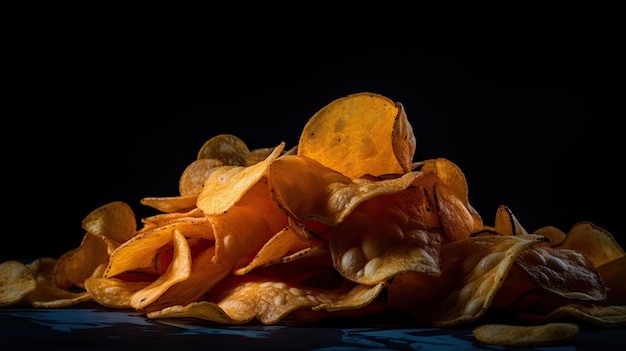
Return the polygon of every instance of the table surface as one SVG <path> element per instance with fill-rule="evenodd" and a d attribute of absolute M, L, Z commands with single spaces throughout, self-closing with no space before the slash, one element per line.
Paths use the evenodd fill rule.
<path fill-rule="evenodd" d="M 370 322 L 361 320 L 355 323 L 322 323 L 314 325 L 276 325 L 266 326 L 254 323 L 236 326 L 219 324 L 188 318 L 151 320 L 133 311 L 108 309 L 89 304 L 68 308 L 56 309 L 10 308 L 0 309 L 0 350 L 29 350 L 34 349 L 57 350 L 79 347 L 90 350 L 132 350 L 151 351 L 160 349 L 193 350 L 235 349 L 239 351 L 250 350 L 413 350 L 476 350 L 480 349 L 503 350 L 508 348 L 483 344 L 475 340 L 472 334 L 473 326 L 461 326 L 449 328 L 437 328 L 406 323 L 393 323 L 383 319 Z M 558 350 L 600 350 L 621 349 L 626 341 L 626 328 L 581 327 L 581 331 L 573 343 L 533 349 Z"/>

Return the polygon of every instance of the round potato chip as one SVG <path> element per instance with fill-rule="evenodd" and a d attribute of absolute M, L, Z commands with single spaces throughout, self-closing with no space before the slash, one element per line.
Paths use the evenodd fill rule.
<path fill-rule="evenodd" d="M 298 155 L 309 157 L 351 178 L 358 178 L 367 174 L 376 176 L 388 174 L 402 174 L 410 171 L 415 150 L 415 137 L 408 121 L 404 121 L 407 117 L 400 103 L 396 103 L 388 98 L 378 94 L 364 92 L 346 96 L 333 101 L 314 114 L 305 125 L 298 143 Z"/>
<path fill-rule="evenodd" d="M 0 263 L 0 306 L 3 307 L 14 305 L 22 302 L 25 296 L 34 291 L 37 285 L 35 277 L 29 268 L 24 264 L 18 261 L 12 260 Z"/>
<path fill-rule="evenodd" d="M 193 195 L 201 192 L 204 182 L 209 175 L 218 167 L 219 167 L 225 164 L 220 160 L 211 158 L 199 158 L 188 165 L 181 176 L 179 183 L 179 191 L 181 196 Z"/>
<path fill-rule="evenodd" d="M 200 149 L 197 156 L 198 159 L 205 158 L 221 160 L 225 165 L 240 166 L 246 166 L 246 156 L 250 151 L 245 142 L 235 135 L 227 134 L 220 134 L 208 139 Z"/>
<path fill-rule="evenodd" d="M 534 347 L 561 344 L 573 341 L 580 331 L 578 325 L 571 323 L 548 323 L 548 324 L 533 326 L 527 326 L 500 324 L 487 324 L 476 327 L 473 331 L 474 337 L 478 340 L 485 343 L 496 345 L 512 347 Z"/>

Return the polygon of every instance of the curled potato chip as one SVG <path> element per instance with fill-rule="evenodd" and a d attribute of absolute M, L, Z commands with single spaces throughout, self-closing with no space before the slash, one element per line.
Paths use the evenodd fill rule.
<path fill-rule="evenodd" d="M 323 165 L 339 172 L 350 178 L 358 178 L 366 174 L 371 174 L 375 176 L 387 174 L 402 174 L 409 171 L 415 150 L 415 138 L 404 113 L 400 103 L 396 103 L 382 95 L 364 92 L 350 95 L 334 100 L 315 113 L 304 126 L 298 145 L 298 155 L 315 159 Z"/>
<path fill-rule="evenodd" d="M 398 177 L 373 180 L 371 178 L 351 179 L 311 158 L 297 155 L 288 155 L 275 160 L 270 167 L 269 183 L 273 198 L 286 213 L 298 221 L 314 219 L 330 225 L 337 225 L 361 203 L 371 198 L 384 194 L 390 194 L 402 191 L 411 185 L 415 179 L 421 176 L 422 172 L 410 172 Z"/>
<path fill-rule="evenodd" d="M 220 160 L 224 165 L 239 166 L 246 166 L 245 158 L 250 151 L 245 142 L 235 135 L 229 134 L 220 134 L 211 138 L 204 143 L 198 152 L 197 159 L 203 158 Z"/>
<path fill-rule="evenodd" d="M 533 347 L 548 346 L 572 342 L 579 333 L 579 329 L 578 325 L 571 323 L 548 323 L 548 324 L 533 326 L 525 326 L 502 324 L 486 324 L 474 328 L 472 333 L 477 340 L 489 344 L 513 347 Z"/>
<path fill-rule="evenodd" d="M 515 236 L 481 235 L 462 240 L 455 241 L 441 245 L 440 256 L 440 276 L 432 276 L 411 272 L 395 276 L 388 286 L 389 302 L 391 306 L 411 313 L 416 320 L 427 322 L 435 326 L 451 326 L 466 322 L 476 321 L 488 311 L 496 294 L 500 288 L 519 254 L 527 247 L 546 238 L 536 235 Z"/>
<path fill-rule="evenodd" d="M 102 237 L 86 233 L 79 247 L 66 252 L 60 256 L 56 264 L 54 278 L 54 284 L 61 288 L 69 288 L 73 286 L 84 288 L 84 280 L 93 276 L 99 266 L 108 263 L 110 248 Z"/>
<path fill-rule="evenodd" d="M 133 294 L 130 299 L 130 305 L 136 309 L 142 309 L 156 300 L 168 289 L 173 285 L 179 282 L 186 280 L 191 274 L 191 252 L 187 240 L 182 233 L 178 229 L 174 229 L 171 234 L 174 245 L 174 257 L 166 272 L 156 280 Z"/>

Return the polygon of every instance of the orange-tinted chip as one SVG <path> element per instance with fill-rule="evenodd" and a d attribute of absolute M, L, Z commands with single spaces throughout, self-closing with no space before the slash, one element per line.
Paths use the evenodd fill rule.
<path fill-rule="evenodd" d="M 185 197 L 189 195 L 196 195 L 200 193 L 202 189 L 205 180 L 216 168 L 224 165 L 224 163 L 218 159 L 206 158 L 200 158 L 195 160 L 186 167 L 179 181 L 179 192 L 181 196 Z"/>
<path fill-rule="evenodd" d="M 298 145 L 298 155 L 309 157 L 316 160 L 325 166 L 337 171 L 350 178 L 358 178 L 367 174 L 376 176 L 388 174 L 400 174 L 410 171 L 412 159 L 415 152 L 415 137 L 401 105 L 381 95 L 372 93 L 358 93 L 337 99 L 322 108 L 311 117 L 304 127 Z"/>
<path fill-rule="evenodd" d="M 239 166 L 246 166 L 246 162 L 245 158 L 250 151 L 245 142 L 235 135 L 227 134 L 220 134 L 211 138 L 205 142 L 198 152 L 197 159 L 203 158 L 220 160 L 224 165 Z"/>

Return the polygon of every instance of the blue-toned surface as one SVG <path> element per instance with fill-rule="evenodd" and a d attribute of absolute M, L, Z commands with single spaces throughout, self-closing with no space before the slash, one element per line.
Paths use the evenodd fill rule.
<path fill-rule="evenodd" d="M 361 321 L 356 326 L 345 323 L 321 324 L 305 326 L 278 325 L 266 326 L 255 324 L 236 326 L 221 325 L 193 319 L 170 319 L 150 320 L 134 312 L 97 308 L 76 307 L 59 309 L 0 309 L 0 346 L 1 351 L 34 349 L 63 350 L 72 348 L 90 350 L 125 350 L 148 351 L 160 349 L 185 350 L 212 350 L 231 349 L 239 351 L 250 350 L 369 350 L 472 350 L 480 349 L 503 350 L 507 348 L 479 343 L 472 337 L 472 326 L 449 328 L 414 327 L 405 323 L 396 325 L 372 321 L 372 327 Z M 587 328 L 582 329 L 580 334 L 573 344 L 539 348 L 534 349 L 559 351 L 570 350 L 596 350 L 619 349 L 626 343 L 626 329 Z"/>

